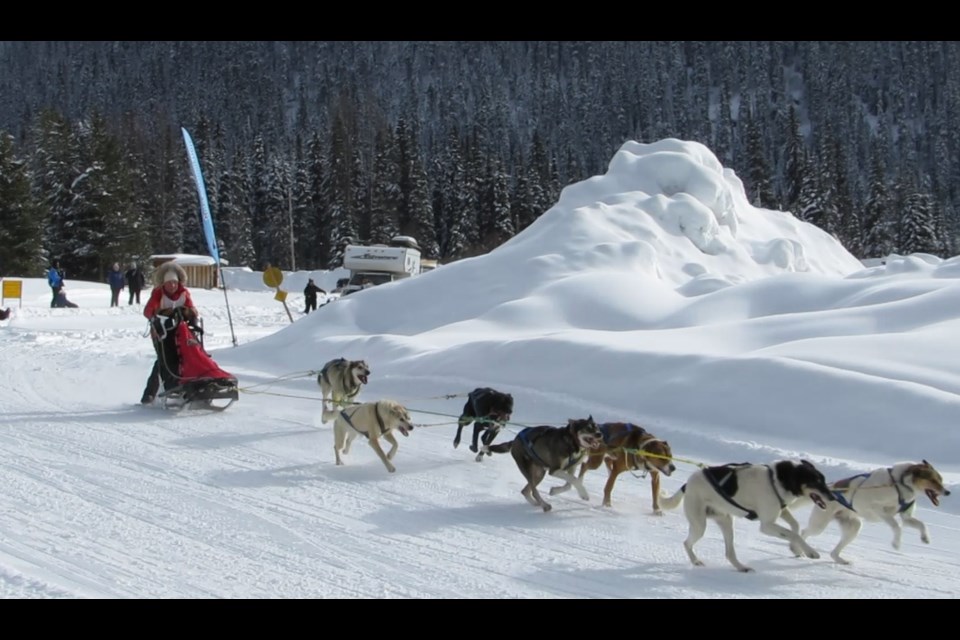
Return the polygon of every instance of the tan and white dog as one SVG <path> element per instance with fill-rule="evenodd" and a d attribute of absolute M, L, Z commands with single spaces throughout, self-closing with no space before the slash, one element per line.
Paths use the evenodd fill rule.
<path fill-rule="evenodd" d="M 359 435 L 366 437 L 370 445 L 380 458 L 389 472 L 393 473 L 396 469 L 391 462 L 398 448 L 398 443 L 392 432 L 398 431 L 406 437 L 413 428 L 407 409 L 395 401 L 389 400 L 381 400 L 376 402 L 363 403 L 338 410 L 334 423 L 334 448 L 337 465 L 343 465 L 341 453 L 348 454 L 352 442 Z M 384 452 L 380 444 L 381 438 L 392 444 L 389 452 Z"/>
<path fill-rule="evenodd" d="M 914 516 L 917 494 L 925 494 L 934 506 L 939 506 L 939 496 L 949 496 L 950 492 L 944 487 L 941 474 L 924 459 L 921 463 L 903 462 L 829 484 L 838 500 L 828 503 L 826 509 L 813 509 L 807 526 L 801 533 L 803 538 L 819 535 L 835 519 L 841 527 L 841 539 L 830 554 L 837 563 L 849 564 L 848 560 L 841 557 L 840 552 L 858 536 L 863 520 L 886 522 L 894 532 L 893 547 L 898 550 L 901 544 L 902 528 L 895 518 L 899 515 L 904 525 L 919 530 L 922 543 L 930 543 L 930 538 L 925 524 Z"/>
<path fill-rule="evenodd" d="M 324 424 L 335 415 L 335 408 L 347 406 L 357 397 L 363 385 L 367 384 L 370 369 L 364 360 L 349 360 L 341 357 L 327 362 L 319 372 L 317 381 L 321 388 L 323 402 L 321 419 Z M 334 408 L 328 409 L 328 402 L 332 402 Z"/>

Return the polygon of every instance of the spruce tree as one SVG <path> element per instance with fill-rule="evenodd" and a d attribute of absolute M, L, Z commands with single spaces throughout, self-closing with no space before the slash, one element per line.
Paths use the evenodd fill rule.
<path fill-rule="evenodd" d="M 35 205 L 31 195 L 31 178 L 27 163 L 15 155 L 13 136 L 0 132 L 0 278 L 15 275 L 32 277 L 44 267 L 42 248 L 43 219 L 41 211 Z"/>

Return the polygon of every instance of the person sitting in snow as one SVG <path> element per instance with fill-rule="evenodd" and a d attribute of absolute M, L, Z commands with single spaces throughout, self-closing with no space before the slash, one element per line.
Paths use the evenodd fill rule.
<path fill-rule="evenodd" d="M 177 323 L 172 318 L 177 315 L 192 326 L 200 316 L 186 287 L 187 274 L 181 266 L 173 262 L 166 262 L 154 272 L 155 285 L 144 308 L 143 314 L 151 323 L 151 337 L 157 357 L 145 387 L 141 400 L 141 404 L 151 404 L 156 396 L 162 379 L 165 392 L 179 385 L 179 360 L 173 330 Z"/>

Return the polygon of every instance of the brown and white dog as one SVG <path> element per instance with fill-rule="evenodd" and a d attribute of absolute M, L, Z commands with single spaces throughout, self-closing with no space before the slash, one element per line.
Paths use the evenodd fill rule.
<path fill-rule="evenodd" d="M 389 400 L 381 400 L 376 402 L 363 403 L 341 409 L 336 415 L 334 422 L 334 448 L 337 465 L 343 465 L 341 453 L 348 454 L 352 442 L 359 435 L 366 437 L 370 445 L 382 461 L 389 472 L 393 473 L 396 469 L 391 462 L 398 448 L 398 443 L 392 432 L 397 430 L 406 437 L 413 428 L 407 409 L 395 401 Z M 392 444 L 389 452 L 384 452 L 380 444 L 381 438 Z"/>
<path fill-rule="evenodd" d="M 641 427 L 630 423 L 616 422 L 614 423 L 603 423 L 597 426 L 603 436 L 603 443 L 598 447 L 589 451 L 580 468 L 578 478 L 582 480 L 588 470 L 595 470 L 604 462 L 608 470 L 608 477 L 604 490 L 603 505 L 610 508 L 612 491 L 619 475 L 628 470 L 649 472 L 651 477 L 653 513 L 657 515 L 664 515 L 659 503 L 660 493 L 660 473 L 670 476 L 676 469 L 672 461 L 672 453 L 669 443 L 651 434 Z M 570 489 L 571 483 L 551 488 L 550 493 L 554 495 Z"/>
<path fill-rule="evenodd" d="M 841 557 L 840 552 L 856 538 L 862 526 L 862 520 L 886 522 L 894 531 L 893 548 L 900 549 L 902 529 L 895 516 L 899 515 L 904 525 L 919 530 L 922 543 L 930 543 L 930 538 L 925 523 L 914 516 L 917 494 L 925 494 L 934 506 L 939 506 L 939 497 L 950 495 L 939 472 L 924 459 L 921 463 L 903 462 L 829 484 L 837 500 L 828 504 L 826 510 L 816 509 L 812 511 L 808 525 L 801 533 L 804 538 L 817 535 L 823 531 L 832 520 L 837 520 L 841 529 L 841 539 L 831 553 L 831 557 L 839 564 L 849 564 L 848 560 Z"/>
<path fill-rule="evenodd" d="M 321 420 L 325 423 L 336 414 L 334 410 L 328 410 L 328 400 L 336 407 L 344 407 L 354 401 L 361 389 L 368 381 L 368 377 L 371 372 L 369 367 L 364 360 L 349 360 L 341 357 L 327 362 L 319 372 L 317 381 L 321 388 L 323 402 Z"/>

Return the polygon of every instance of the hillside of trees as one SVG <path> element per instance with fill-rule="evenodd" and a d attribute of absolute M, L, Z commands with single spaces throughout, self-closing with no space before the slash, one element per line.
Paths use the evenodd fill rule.
<path fill-rule="evenodd" d="M 37 274 L 56 256 L 72 277 L 102 279 L 106 265 L 156 253 L 205 253 L 197 197 L 179 129 L 186 126 L 197 144 L 222 256 L 235 265 L 307 269 L 339 267 L 346 241 L 382 242 L 399 233 L 417 237 L 426 256 L 446 262 L 486 252 L 523 229 L 556 202 L 562 186 L 604 172 L 614 152 L 628 139 L 648 142 L 670 137 L 702 142 L 740 176 L 754 205 L 790 211 L 836 235 L 854 255 L 863 258 L 918 251 L 947 256 L 956 250 L 960 172 L 960 42 L 26 42 L 0 42 L 0 273 Z"/>

